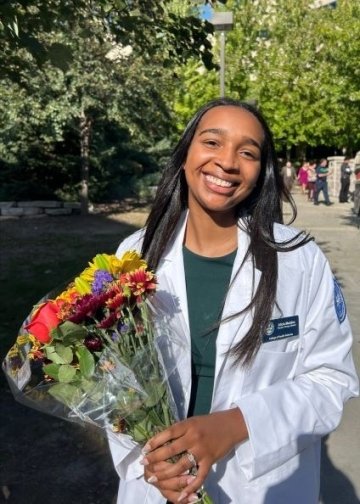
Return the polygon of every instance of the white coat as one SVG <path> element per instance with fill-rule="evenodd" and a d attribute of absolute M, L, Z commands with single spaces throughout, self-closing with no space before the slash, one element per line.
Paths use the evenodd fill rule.
<path fill-rule="evenodd" d="M 316 244 L 312 242 L 293 251 L 278 254 L 279 268 L 277 291 L 278 308 L 274 309 L 272 320 L 298 316 L 300 334 L 282 339 L 263 343 L 249 370 L 239 366 L 231 367 L 231 358 L 226 354 L 227 350 L 241 340 L 251 325 L 252 315 L 248 313 L 221 325 L 217 336 L 215 377 L 211 412 L 238 406 L 243 413 L 249 433 L 249 439 L 239 445 L 227 456 L 214 465 L 204 484 L 215 504 L 317 504 L 319 495 L 320 447 L 321 437 L 336 429 L 341 419 L 344 401 L 358 394 L 358 380 L 351 355 L 352 335 L 341 292 L 337 290 L 334 298 L 334 279 L 327 260 Z M 125 435 L 115 441 L 110 437 L 109 442 L 115 467 L 120 477 L 118 504 L 165 504 L 165 500 L 156 488 L 144 481 L 140 448 Z M 184 218 L 178 228 L 175 238 L 166 251 L 157 271 L 159 286 L 177 296 L 185 322 L 185 337 L 190 347 L 187 300 L 182 251 L 185 223 Z M 261 275 L 261 271 L 253 270 L 250 257 L 245 263 L 230 289 L 223 313 L 224 317 L 242 309 L 248 304 Z M 191 386 L 191 356 L 189 351 L 178 367 L 184 399 L 182 415 L 186 416 Z M 239 269 L 248 247 L 250 237 L 239 229 L 238 249 L 233 268 L 233 273 Z M 126 239 L 117 250 L 118 257 L 126 250 L 141 248 L 142 230 Z M 286 226 L 275 225 L 276 241 L 288 240 L 297 231 Z M 182 322 L 175 313 L 173 323 L 175 327 Z"/>

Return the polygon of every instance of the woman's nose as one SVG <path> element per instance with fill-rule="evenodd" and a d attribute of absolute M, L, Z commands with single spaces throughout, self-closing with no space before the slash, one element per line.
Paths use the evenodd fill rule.
<path fill-rule="evenodd" d="M 224 171 L 233 171 L 238 169 L 237 164 L 237 157 L 235 152 L 230 148 L 225 148 L 220 152 L 219 153 L 218 158 L 216 162 Z"/>

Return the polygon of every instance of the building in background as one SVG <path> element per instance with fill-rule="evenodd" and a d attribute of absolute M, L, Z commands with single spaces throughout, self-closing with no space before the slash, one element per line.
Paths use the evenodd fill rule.
<path fill-rule="evenodd" d="M 335 0 L 315 0 L 313 3 L 312 7 L 314 8 L 325 7 L 330 7 L 335 8 L 336 6 L 337 1 Z"/>

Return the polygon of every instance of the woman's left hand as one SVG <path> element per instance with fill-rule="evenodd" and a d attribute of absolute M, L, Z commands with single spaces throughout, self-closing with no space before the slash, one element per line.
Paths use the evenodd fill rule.
<path fill-rule="evenodd" d="M 213 464 L 226 455 L 237 444 L 248 438 L 247 428 L 239 407 L 234 409 L 218 412 L 202 416 L 196 416 L 177 423 L 150 439 L 144 448 L 144 458 L 142 462 L 145 467 L 145 479 L 156 486 L 165 497 L 173 502 L 194 502 L 186 498 L 194 498 L 194 493 L 200 489 Z M 197 471 L 195 478 L 186 476 L 194 464 L 188 454 L 192 454 L 196 461 Z M 170 464 L 165 462 L 182 454 L 180 460 Z"/>

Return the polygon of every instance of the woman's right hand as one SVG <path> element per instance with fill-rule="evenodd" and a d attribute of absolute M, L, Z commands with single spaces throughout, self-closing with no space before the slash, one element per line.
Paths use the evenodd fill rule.
<path fill-rule="evenodd" d="M 167 499 L 174 502 L 188 503 L 196 501 L 196 493 L 202 486 L 213 464 L 222 458 L 239 443 L 248 438 L 247 428 L 239 407 L 224 411 L 211 413 L 207 415 L 193 417 L 177 423 L 150 439 L 144 449 L 145 456 L 142 462 L 145 467 L 145 477 L 149 483 L 153 483 Z M 195 457 L 197 469 L 195 477 L 187 475 L 194 465 L 191 460 L 191 454 Z M 180 456 L 179 460 L 173 463 L 167 461 Z M 221 432 L 222 436 L 215 436 L 217 432 Z"/>

